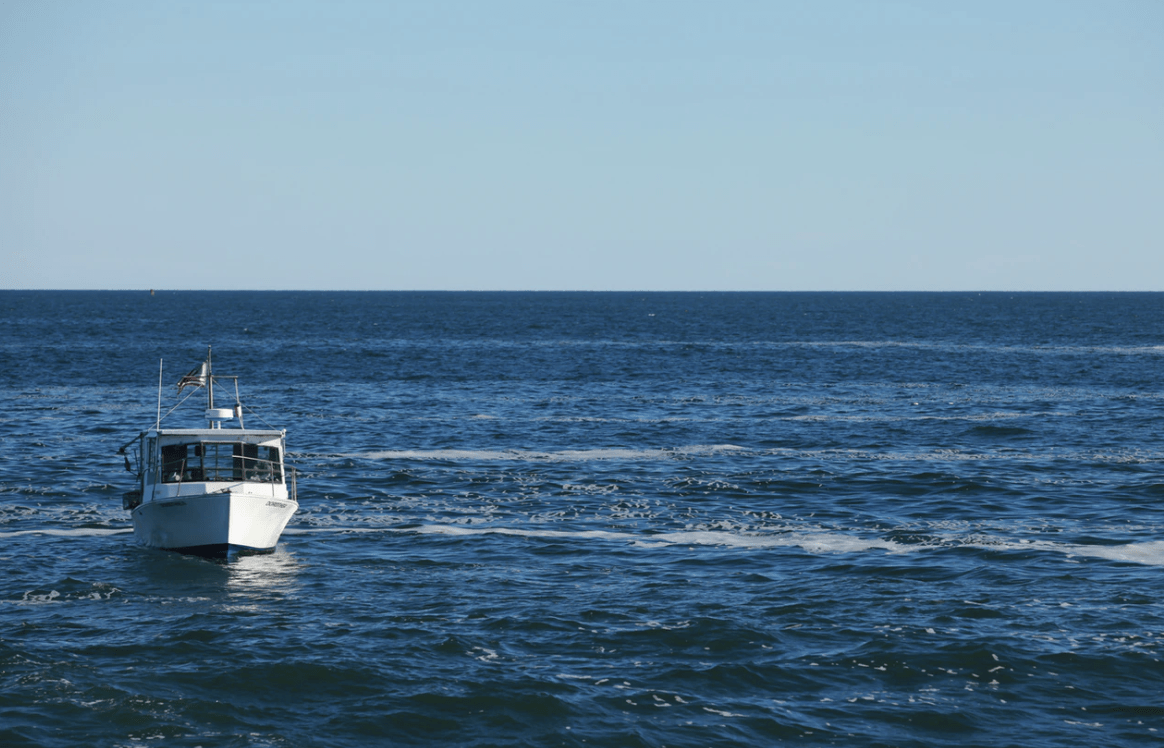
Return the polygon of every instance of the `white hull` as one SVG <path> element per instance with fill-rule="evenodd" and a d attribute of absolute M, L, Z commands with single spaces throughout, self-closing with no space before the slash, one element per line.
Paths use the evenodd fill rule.
<path fill-rule="evenodd" d="M 265 552 L 274 550 L 281 533 L 299 505 L 293 500 L 272 496 L 270 491 L 258 492 L 233 492 L 228 491 L 185 495 L 145 502 L 134 509 L 132 514 L 135 539 L 140 543 L 151 547 L 212 555 L 224 554 L 229 550 Z"/>

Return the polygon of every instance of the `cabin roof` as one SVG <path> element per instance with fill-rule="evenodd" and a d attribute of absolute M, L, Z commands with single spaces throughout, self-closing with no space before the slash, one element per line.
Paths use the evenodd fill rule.
<path fill-rule="evenodd" d="M 168 436 L 205 437 L 214 437 L 220 439 L 228 439 L 234 436 L 240 437 L 281 438 L 286 434 L 282 430 L 235 429 L 227 428 L 219 429 L 201 428 L 199 429 L 150 429 L 146 431 L 146 435 L 162 437 Z"/>

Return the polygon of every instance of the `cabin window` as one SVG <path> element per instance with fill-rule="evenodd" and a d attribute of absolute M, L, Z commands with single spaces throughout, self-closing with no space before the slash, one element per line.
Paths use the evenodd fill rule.
<path fill-rule="evenodd" d="M 146 461 L 146 480 L 150 482 L 156 482 L 157 478 L 158 462 L 158 458 L 155 438 L 148 438 L 145 442 L 145 455 L 143 456 Z"/>
<path fill-rule="evenodd" d="M 281 482 L 282 478 L 278 447 L 271 447 L 252 444 L 239 443 L 234 445 L 233 458 L 235 479 L 256 482 Z"/>
<path fill-rule="evenodd" d="M 161 449 L 162 481 L 168 483 L 199 481 L 230 482 L 235 481 L 266 482 L 283 482 L 279 448 L 239 442 L 202 442 L 189 444 L 163 445 Z"/>
<path fill-rule="evenodd" d="M 203 443 L 197 447 L 203 459 L 204 473 L 204 480 L 211 481 L 224 481 L 237 480 L 233 475 L 231 460 L 231 444 L 213 443 Z"/>
<path fill-rule="evenodd" d="M 259 448 L 258 454 L 260 461 L 264 461 L 269 472 L 271 482 L 282 482 L 283 478 L 282 474 L 280 456 L 280 451 L 278 447 L 268 447 L 264 446 Z"/>
<path fill-rule="evenodd" d="M 203 480 L 201 453 L 200 445 L 194 444 L 177 444 L 175 445 L 163 445 L 161 449 L 162 457 L 162 469 L 163 481 L 168 483 L 177 482 L 199 481 Z"/>
<path fill-rule="evenodd" d="M 233 476 L 234 480 L 259 480 L 258 445 L 243 443 L 234 443 L 232 452 Z"/>

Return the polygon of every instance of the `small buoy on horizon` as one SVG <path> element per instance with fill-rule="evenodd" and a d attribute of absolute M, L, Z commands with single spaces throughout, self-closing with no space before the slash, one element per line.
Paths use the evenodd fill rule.
<path fill-rule="evenodd" d="M 150 291 L 150 295 L 153 296 L 154 296 L 154 289 L 151 288 Z"/>

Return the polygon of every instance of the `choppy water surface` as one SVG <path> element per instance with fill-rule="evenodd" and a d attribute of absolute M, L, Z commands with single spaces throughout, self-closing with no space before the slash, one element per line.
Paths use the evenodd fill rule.
<path fill-rule="evenodd" d="M 793 743 L 809 745 L 1142 745 L 1164 740 L 1164 499 L 1161 374 L 1164 357 L 1164 294 L 982 294 L 156 293 L 0 292 L 0 745 L 354 746 L 381 744 L 672 746 Z M 136 547 L 119 497 L 132 481 L 115 450 L 155 418 L 158 358 L 165 358 L 165 399 L 211 343 L 218 373 L 241 375 L 243 399 L 288 435 L 290 458 L 300 467 L 300 507 L 275 554 L 217 563 Z"/>

